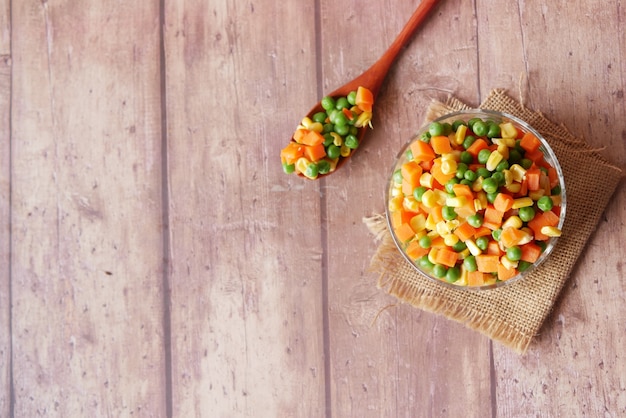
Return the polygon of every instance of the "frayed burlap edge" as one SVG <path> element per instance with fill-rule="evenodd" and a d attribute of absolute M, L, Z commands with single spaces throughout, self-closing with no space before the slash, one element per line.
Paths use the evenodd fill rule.
<path fill-rule="evenodd" d="M 371 271 L 379 273 L 378 286 L 401 301 L 423 310 L 443 315 L 481 333 L 520 354 L 524 354 L 550 311 L 577 258 L 600 214 L 623 175 L 620 169 L 608 163 L 596 150 L 592 149 L 583 141 L 575 137 L 562 125 L 556 125 L 545 118 L 541 113 L 528 109 L 508 96 L 504 90 L 493 90 L 481 107 L 510 113 L 525 120 L 546 137 L 553 147 L 557 145 L 557 150 L 589 158 L 611 170 L 611 189 L 601 202 L 602 209 L 592 212 L 595 222 L 585 224 L 585 238 L 576 242 L 568 241 L 563 255 L 557 263 L 560 268 L 558 275 L 554 273 L 554 269 L 546 268 L 552 281 L 549 286 L 537 285 L 537 281 L 531 281 L 521 294 L 534 296 L 533 291 L 546 292 L 535 297 L 532 313 L 519 312 L 504 320 L 490 312 L 489 304 L 510 301 L 511 294 L 505 295 L 505 289 L 480 292 L 469 292 L 463 289 L 443 289 L 440 284 L 434 283 L 414 270 L 398 251 L 388 230 L 384 215 L 376 215 L 364 219 L 364 223 L 381 243 L 371 261 Z M 456 98 L 451 97 L 444 103 L 434 99 L 426 112 L 427 121 L 451 112 L 470 108 Z"/>

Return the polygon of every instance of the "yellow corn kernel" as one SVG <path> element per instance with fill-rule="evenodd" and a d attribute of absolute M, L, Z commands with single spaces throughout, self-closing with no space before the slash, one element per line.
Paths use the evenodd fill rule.
<path fill-rule="evenodd" d="M 437 223 L 435 222 L 433 217 L 429 214 L 426 219 L 425 224 L 425 228 L 430 231 L 434 231 L 436 228 Z"/>
<path fill-rule="evenodd" d="M 459 197 L 447 197 L 446 200 L 446 206 L 453 207 L 459 207 L 463 206 L 467 203 L 467 199 L 464 195 Z"/>
<path fill-rule="evenodd" d="M 351 149 L 344 144 L 342 144 L 340 150 L 340 155 L 343 157 L 347 157 L 350 155 L 351 151 Z"/>
<path fill-rule="evenodd" d="M 503 159 L 508 160 L 509 156 L 509 147 L 504 143 L 502 143 L 498 145 L 497 151 L 502 155 Z"/>
<path fill-rule="evenodd" d="M 309 127 L 309 129 L 316 132 L 321 133 L 323 132 L 323 125 L 319 122 L 313 122 Z"/>
<path fill-rule="evenodd" d="M 428 254 L 428 258 L 431 263 L 436 264 L 436 261 L 435 261 L 437 253 L 439 250 L 438 248 L 434 247 L 432 247 L 429 252 Z"/>
<path fill-rule="evenodd" d="M 510 192 L 514 194 L 520 192 L 522 185 L 521 183 L 514 182 L 504 187 Z"/>
<path fill-rule="evenodd" d="M 311 129 L 310 127 L 313 123 L 313 121 L 308 117 L 304 117 L 301 122 L 300 124 L 306 128 L 307 129 Z"/>
<path fill-rule="evenodd" d="M 450 229 L 445 221 L 441 221 L 437 223 L 436 222 L 436 227 L 435 229 L 438 234 L 439 235 L 443 237 L 451 233 L 451 229 Z"/>
<path fill-rule="evenodd" d="M 460 156 L 461 152 L 458 150 L 453 150 L 449 153 L 445 153 L 441 155 L 441 161 L 450 161 L 459 162 L 460 160 Z"/>
<path fill-rule="evenodd" d="M 357 117 L 357 119 L 354 124 L 355 127 L 360 128 L 369 125 L 371 128 L 371 124 L 372 112 L 364 111 Z"/>
<path fill-rule="evenodd" d="M 518 264 L 518 261 L 512 261 L 505 255 L 503 255 L 500 260 L 503 266 L 509 269 L 517 268 Z"/>
<path fill-rule="evenodd" d="M 505 187 L 511 185 L 513 182 L 513 176 L 510 170 L 506 169 L 501 172 L 503 173 L 505 180 Z"/>
<path fill-rule="evenodd" d="M 521 165 L 517 164 L 514 164 L 510 166 L 509 171 L 511 172 L 513 180 L 517 182 L 522 182 L 524 178 L 526 171 Z"/>
<path fill-rule="evenodd" d="M 339 158 L 334 158 L 336 159 L 327 159 L 330 165 L 330 172 L 334 171 L 336 168 Z"/>
<path fill-rule="evenodd" d="M 522 198 L 518 198 L 513 201 L 512 209 L 518 209 L 524 207 L 533 206 L 534 202 L 530 197 L 524 197 Z"/>
<path fill-rule="evenodd" d="M 482 203 L 480 199 L 474 199 L 473 204 L 474 202 L 474 208 L 476 212 L 480 211 L 481 210 L 486 209 L 487 205 Z"/>
<path fill-rule="evenodd" d="M 436 206 L 437 204 L 437 196 L 433 190 L 429 189 L 430 190 L 426 190 L 422 196 L 422 203 L 428 208 L 432 208 Z"/>
<path fill-rule="evenodd" d="M 454 139 L 454 143 L 458 145 L 459 145 L 463 144 L 467 130 L 467 126 L 465 125 L 459 125 L 455 134 Z"/>
<path fill-rule="evenodd" d="M 459 252 L 459 259 L 463 260 L 463 259 L 467 258 L 471 254 L 468 248 L 465 248 L 463 251 Z"/>
<path fill-rule="evenodd" d="M 529 192 L 528 197 L 535 201 L 539 200 L 540 198 L 544 196 L 545 192 L 545 190 L 544 189 L 540 189 L 538 190 Z"/>
<path fill-rule="evenodd" d="M 529 228 L 525 227 L 520 229 L 520 230 L 525 232 L 524 236 L 518 241 L 517 245 L 522 245 L 526 244 L 530 242 L 534 239 L 534 235 L 533 231 Z"/>
<path fill-rule="evenodd" d="M 296 129 L 297 130 L 309 130 L 306 127 L 301 124 L 299 124 Z"/>
<path fill-rule="evenodd" d="M 335 132 L 331 132 L 330 134 L 333 138 L 333 143 L 334 145 L 339 147 L 343 145 L 343 140 L 341 136 Z"/>
<path fill-rule="evenodd" d="M 403 195 L 404 196 L 401 185 L 395 185 L 391 190 L 390 195 L 391 193 L 391 197 L 395 197 L 401 195 Z"/>
<path fill-rule="evenodd" d="M 402 210 L 403 200 L 404 199 L 402 195 L 391 198 L 389 201 L 389 210 L 393 212 L 398 211 Z"/>
<path fill-rule="evenodd" d="M 503 144 L 512 149 L 515 145 L 515 138 L 503 137 L 501 138 L 493 138 L 492 141 L 494 144 L 499 145 Z"/>
<path fill-rule="evenodd" d="M 428 188 L 432 188 L 433 186 L 433 178 L 431 174 L 427 172 L 424 172 L 420 177 L 419 181 L 421 186 Z"/>
<path fill-rule="evenodd" d="M 561 236 L 561 230 L 556 227 L 552 226 L 543 226 L 541 229 L 541 233 L 542 233 L 547 236 L 552 237 L 557 237 Z"/>
<path fill-rule="evenodd" d="M 436 197 L 437 195 L 437 203 L 440 207 L 441 206 L 445 205 L 447 197 L 449 196 L 445 191 L 437 189 L 434 190 Z"/>
<path fill-rule="evenodd" d="M 508 217 L 501 227 L 503 229 L 510 227 L 517 229 L 521 228 L 523 225 L 523 223 L 519 216 L 514 215 L 509 217 Z"/>
<path fill-rule="evenodd" d="M 426 226 L 426 216 L 421 213 L 412 217 L 409 223 L 413 230 L 417 233 L 419 233 L 425 230 Z"/>
<path fill-rule="evenodd" d="M 308 159 L 304 157 L 300 157 L 296 162 L 295 167 L 295 171 L 304 174 L 310 162 Z"/>
<path fill-rule="evenodd" d="M 405 196 L 403 200 L 403 207 L 407 210 L 411 212 L 418 212 L 420 208 L 419 202 L 412 196 Z"/>
<path fill-rule="evenodd" d="M 514 125 L 510 122 L 505 122 L 500 124 L 501 136 L 504 138 L 508 138 L 513 139 L 517 137 L 517 130 Z"/>
<path fill-rule="evenodd" d="M 490 154 L 486 164 L 486 168 L 490 171 L 494 171 L 499 163 L 503 160 L 503 156 L 497 149 Z"/>
<path fill-rule="evenodd" d="M 474 181 L 471 187 L 472 191 L 477 192 L 481 191 L 482 189 L 482 184 L 484 180 L 485 179 L 481 176 Z"/>
<path fill-rule="evenodd" d="M 457 235 L 451 233 L 444 236 L 443 235 L 445 245 L 450 246 L 450 247 L 453 246 L 458 243 L 459 239 Z"/>
<path fill-rule="evenodd" d="M 457 281 L 453 284 L 460 286 L 467 286 L 468 280 L 468 274 L 467 270 L 463 267 L 461 267 L 461 275 Z"/>
<path fill-rule="evenodd" d="M 448 230 L 452 231 L 460 225 L 460 221 L 457 219 L 453 219 L 455 220 L 446 221 L 446 224 L 448 228 Z"/>
<path fill-rule="evenodd" d="M 482 250 L 477 246 L 474 240 L 470 238 L 465 241 L 464 241 L 468 249 L 472 255 L 476 256 L 482 254 Z"/>
<path fill-rule="evenodd" d="M 455 160 L 451 159 L 446 159 L 441 161 L 441 172 L 446 175 L 452 174 L 456 172 L 457 168 L 457 163 Z"/>

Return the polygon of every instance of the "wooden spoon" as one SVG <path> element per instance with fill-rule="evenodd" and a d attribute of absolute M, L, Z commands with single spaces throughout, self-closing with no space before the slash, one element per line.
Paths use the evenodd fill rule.
<path fill-rule="evenodd" d="M 393 42 L 382 56 L 368 69 L 360 75 L 326 95 L 334 97 L 341 96 L 347 96 L 351 91 L 355 91 L 360 86 L 367 87 L 373 94 L 375 100 L 391 66 L 394 62 L 401 49 L 409 42 L 413 33 L 423 21 L 431 9 L 440 0 L 422 0 L 417 8 L 404 27 Z M 324 110 L 319 101 L 309 112 L 306 116 L 311 117 L 316 113 Z M 340 157 L 335 169 L 329 173 L 324 175 L 320 174 L 317 178 L 323 177 L 335 171 L 350 157 Z M 357 139 L 361 142 L 368 127 L 363 127 L 358 130 Z M 298 172 L 300 176 L 305 177 L 305 176 Z M 349 154 L 352 156 L 355 150 Z"/>

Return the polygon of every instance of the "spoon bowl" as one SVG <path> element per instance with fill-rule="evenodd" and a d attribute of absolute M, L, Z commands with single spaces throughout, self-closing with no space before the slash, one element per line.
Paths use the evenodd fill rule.
<path fill-rule="evenodd" d="M 331 97 L 346 96 L 352 91 L 356 91 L 359 86 L 365 87 L 371 91 L 375 100 L 378 95 L 380 88 L 397 56 L 402 49 L 409 41 L 412 35 L 422 22 L 433 7 L 440 0 L 422 0 L 397 37 L 385 52 L 373 65 L 360 75 L 326 95 Z M 337 170 L 355 152 L 351 152 L 349 156 L 345 157 L 340 157 L 334 170 L 327 174 L 320 174 L 317 178 L 323 177 Z M 307 115 L 310 118 L 316 113 L 324 110 L 319 102 L 311 108 Z M 366 126 L 358 129 L 357 138 L 360 145 L 367 130 Z M 300 173 L 298 173 L 299 176 L 309 178 Z"/>

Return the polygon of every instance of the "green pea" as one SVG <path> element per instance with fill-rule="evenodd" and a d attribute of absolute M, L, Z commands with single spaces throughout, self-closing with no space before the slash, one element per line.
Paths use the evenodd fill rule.
<path fill-rule="evenodd" d="M 347 98 L 345 97 L 340 97 L 336 102 L 335 107 L 337 110 L 341 110 L 345 108 L 349 108 L 350 106 L 350 104 Z"/>
<path fill-rule="evenodd" d="M 347 147 L 351 149 L 355 149 L 358 148 L 359 144 L 359 142 L 356 136 L 349 134 L 348 134 L 345 139 L 345 142 L 344 142 Z"/>
<path fill-rule="evenodd" d="M 451 124 L 446 122 L 444 123 L 442 123 L 443 129 L 443 135 L 447 136 L 451 133 L 453 132 L 453 128 Z"/>
<path fill-rule="evenodd" d="M 435 264 L 433 268 L 433 275 L 438 278 L 442 278 L 446 276 L 447 270 L 447 268 L 443 265 L 439 264 Z"/>
<path fill-rule="evenodd" d="M 434 265 L 429 259 L 427 255 L 425 255 L 418 259 L 418 265 L 422 268 L 426 270 L 429 270 L 433 268 L 435 266 Z"/>
<path fill-rule="evenodd" d="M 476 171 L 476 172 L 479 177 L 487 178 L 491 176 L 491 173 L 487 168 L 483 167 L 479 167 Z"/>
<path fill-rule="evenodd" d="M 431 247 L 432 243 L 432 242 L 431 238 L 427 235 L 425 235 L 421 237 L 418 242 L 421 247 L 426 249 Z"/>
<path fill-rule="evenodd" d="M 561 193 L 561 187 L 560 185 L 556 185 L 555 187 L 551 189 L 551 195 L 560 195 Z"/>
<path fill-rule="evenodd" d="M 405 152 L 405 155 L 406 159 L 410 161 L 413 160 L 413 156 L 412 151 L 413 150 L 409 149 Z"/>
<path fill-rule="evenodd" d="M 314 122 L 325 123 L 327 116 L 326 112 L 318 112 L 313 115 L 312 119 Z"/>
<path fill-rule="evenodd" d="M 283 163 L 282 165 L 283 169 L 286 174 L 290 174 L 294 172 L 295 170 L 295 164 L 291 164 Z"/>
<path fill-rule="evenodd" d="M 445 186 L 444 186 L 447 193 L 454 195 L 454 193 L 453 186 L 459 183 L 459 179 L 456 178 L 456 177 L 452 177 L 448 182 L 446 182 Z"/>
<path fill-rule="evenodd" d="M 335 109 L 336 102 L 335 101 L 332 97 L 328 96 L 326 96 L 321 100 L 321 104 L 323 108 L 327 111 L 329 111 L 333 109 Z"/>
<path fill-rule="evenodd" d="M 497 172 L 497 171 L 492 174 L 491 179 L 495 180 L 497 183 L 498 187 L 501 186 L 503 186 L 505 183 L 505 178 L 503 173 L 501 172 Z"/>
<path fill-rule="evenodd" d="M 522 260 L 521 259 L 518 263 L 518 268 L 517 266 L 518 271 L 523 272 L 529 269 L 532 265 L 532 263 Z"/>
<path fill-rule="evenodd" d="M 455 174 L 455 177 L 460 180 L 464 179 L 464 175 L 467 170 L 468 170 L 468 166 L 465 163 L 461 162 L 457 164 L 457 170 Z"/>
<path fill-rule="evenodd" d="M 331 167 L 329 162 L 325 160 L 322 160 L 317 163 L 317 165 L 319 174 L 327 174 L 331 171 L 330 170 Z"/>
<path fill-rule="evenodd" d="M 311 163 L 313 164 L 308 164 L 305 170 L 305 176 L 312 178 L 313 178 L 317 177 L 319 173 L 317 164 L 315 164 Z"/>
<path fill-rule="evenodd" d="M 520 219 L 524 222 L 528 222 L 532 220 L 535 216 L 535 211 L 533 207 L 531 206 L 527 206 L 529 207 L 523 207 L 519 209 L 518 215 Z"/>
<path fill-rule="evenodd" d="M 478 228 L 483 225 L 483 217 L 481 214 L 477 213 L 473 215 L 471 215 L 466 219 L 469 224 L 473 227 Z"/>
<path fill-rule="evenodd" d="M 452 127 L 454 131 L 455 133 L 461 125 L 465 125 L 464 121 L 462 120 L 456 120 L 452 123 Z"/>
<path fill-rule="evenodd" d="M 461 272 L 459 267 L 455 266 L 448 269 L 446 273 L 445 280 L 450 283 L 453 283 L 457 281 L 461 276 Z"/>
<path fill-rule="evenodd" d="M 444 133 L 444 126 L 439 122 L 432 122 L 429 127 L 429 131 L 428 131 L 431 137 L 443 135 Z"/>
<path fill-rule="evenodd" d="M 497 192 L 499 185 L 498 181 L 492 177 L 483 180 L 482 185 L 482 189 L 488 194 Z"/>
<path fill-rule="evenodd" d="M 417 186 L 419 187 L 415 187 L 413 191 L 413 195 L 416 200 L 420 202 L 422 201 L 422 197 L 424 193 L 428 190 L 427 188 L 422 186 Z M 395 172 L 394 175 L 395 177 Z M 400 176 L 401 178 L 401 173 Z M 402 182 L 401 180 L 400 183 Z"/>
<path fill-rule="evenodd" d="M 468 272 L 473 272 L 477 270 L 477 266 L 475 256 L 471 255 L 466 257 L 463 261 L 463 265 Z"/>
<path fill-rule="evenodd" d="M 486 136 L 489 138 L 495 138 L 500 136 L 501 132 L 500 126 L 497 123 L 493 122 L 489 122 L 487 131 Z"/>
<path fill-rule="evenodd" d="M 452 246 L 452 249 L 457 252 L 461 252 L 465 250 L 467 247 L 467 246 L 463 241 L 459 240 Z"/>
<path fill-rule="evenodd" d="M 356 103 L 356 96 L 357 92 L 356 91 L 352 91 L 347 95 L 347 99 L 350 105 L 355 105 Z"/>
<path fill-rule="evenodd" d="M 467 150 L 476 140 L 477 139 L 473 136 L 471 135 L 467 135 L 463 142 L 463 147 Z"/>
<path fill-rule="evenodd" d="M 332 159 L 338 158 L 340 155 L 340 148 L 334 144 L 330 144 L 332 145 L 329 145 L 326 151 L 327 152 L 327 156 Z M 400 183 L 402 182 L 401 180 L 402 176 L 400 170 L 398 170 L 398 171 L 400 178 Z M 396 178 L 396 177 L 394 172 L 394 182 Z"/>
<path fill-rule="evenodd" d="M 546 249 L 547 247 L 547 243 L 543 241 L 536 241 L 536 243 L 541 249 L 542 254 Z"/>
<path fill-rule="evenodd" d="M 464 178 L 467 180 L 472 182 L 476 180 L 477 179 L 477 175 L 476 172 L 473 171 L 468 169 L 464 174 Z"/>
<path fill-rule="evenodd" d="M 335 132 L 340 135 L 342 136 L 346 136 L 348 133 L 349 135 L 350 127 L 348 124 L 341 125 L 337 125 L 336 123 L 335 128 Z"/>
<path fill-rule="evenodd" d="M 479 151 L 477 158 L 478 163 L 482 164 L 486 164 L 491 154 L 491 151 L 488 149 L 483 149 Z"/>
<path fill-rule="evenodd" d="M 506 256 L 509 260 L 514 261 L 518 261 L 521 259 L 522 255 L 522 251 L 520 247 L 518 246 L 512 246 L 512 247 L 506 249 Z"/>
<path fill-rule="evenodd" d="M 466 185 L 470 187 L 473 185 L 473 181 L 466 179 L 462 179 L 460 182 L 460 184 L 462 184 Z"/>
<path fill-rule="evenodd" d="M 326 147 L 330 146 L 334 141 L 334 137 L 329 133 L 327 133 L 323 135 L 324 139 L 323 145 Z"/>
<path fill-rule="evenodd" d="M 472 118 L 467 122 L 469 128 L 473 129 L 474 124 L 477 122 L 482 122 L 482 119 L 481 119 L 477 117 L 476 118 Z"/>
<path fill-rule="evenodd" d="M 487 199 L 489 203 L 494 203 L 495 200 L 498 194 L 497 190 L 496 192 L 491 193 L 487 193 Z"/>
<path fill-rule="evenodd" d="M 489 242 L 489 238 L 486 236 L 480 236 L 482 237 L 478 237 L 475 242 L 477 247 L 483 251 L 487 250 L 487 249 Z"/>
<path fill-rule="evenodd" d="M 553 203 L 552 199 L 548 196 L 542 196 L 537 202 L 537 207 L 544 212 L 549 211 L 553 208 Z"/>
<path fill-rule="evenodd" d="M 329 133 L 334 132 L 334 125 L 331 123 L 325 123 L 323 126 L 323 133 L 325 134 Z"/>
<path fill-rule="evenodd" d="M 334 116 L 333 122 L 335 125 L 335 127 L 346 125 L 348 123 L 348 119 L 346 115 L 342 112 L 336 112 Z"/>
<path fill-rule="evenodd" d="M 492 237 L 495 239 L 493 240 L 499 241 L 501 237 L 502 229 L 500 228 L 493 231 L 492 232 Z"/>
<path fill-rule="evenodd" d="M 531 160 L 527 158 L 523 158 L 520 163 L 523 168 L 527 170 L 528 169 L 532 166 L 533 163 L 532 160 Z"/>
<path fill-rule="evenodd" d="M 442 218 L 448 221 L 453 220 L 457 217 L 457 213 L 455 211 L 453 207 L 447 206 L 443 206 L 442 211 Z"/>
<path fill-rule="evenodd" d="M 510 166 L 508 161 L 507 160 L 503 160 L 497 165 L 496 170 L 497 172 L 501 172 L 504 170 L 510 169 L 509 168 Z"/>
<path fill-rule="evenodd" d="M 469 164 L 473 163 L 473 156 L 470 152 L 466 151 L 462 151 L 460 155 L 460 160 L 462 163 Z"/>
<path fill-rule="evenodd" d="M 359 132 L 359 128 L 356 127 L 352 125 L 351 124 L 349 134 L 351 134 L 357 136 L 358 132 Z M 357 119 L 353 119 L 354 122 Z"/>
<path fill-rule="evenodd" d="M 423 133 L 422 133 L 419 138 L 419 140 L 424 142 L 429 143 L 430 141 L 431 136 L 429 132 L 428 131 Z"/>
<path fill-rule="evenodd" d="M 509 150 L 509 158 L 508 160 L 510 164 L 517 164 L 521 162 L 522 158 L 521 153 L 516 149 L 514 148 Z"/>
<path fill-rule="evenodd" d="M 479 137 L 486 136 L 488 132 L 488 127 L 486 123 L 481 120 L 475 122 L 472 127 L 472 131 Z"/>

